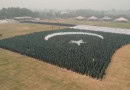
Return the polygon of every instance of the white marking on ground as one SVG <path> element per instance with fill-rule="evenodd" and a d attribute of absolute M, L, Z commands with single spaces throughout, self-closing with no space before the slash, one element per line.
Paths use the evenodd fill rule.
<path fill-rule="evenodd" d="M 79 46 L 84 43 L 87 43 L 82 41 L 84 40 L 77 40 L 79 41 L 73 40 L 72 39 L 69 43 L 77 44 Z"/>
<path fill-rule="evenodd" d="M 93 33 L 81 32 L 60 32 L 56 33 L 48 34 L 47 37 L 46 35 L 44 39 L 47 40 L 48 40 L 53 37 L 57 36 L 70 35 L 87 35 L 99 37 L 99 38 L 103 39 L 105 38 L 101 35 Z"/>
<path fill-rule="evenodd" d="M 71 27 L 69 28 L 76 29 L 85 30 L 96 31 L 107 32 L 112 33 L 123 34 L 130 35 L 130 29 L 124 29 L 116 28 L 102 27 L 95 26 L 83 25 L 76 25 L 78 26 Z"/>

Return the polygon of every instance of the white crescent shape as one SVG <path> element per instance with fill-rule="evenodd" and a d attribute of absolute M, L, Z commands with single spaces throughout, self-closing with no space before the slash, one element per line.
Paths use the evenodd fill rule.
<path fill-rule="evenodd" d="M 47 37 L 46 35 L 44 39 L 47 40 L 48 40 L 53 37 L 57 36 L 68 35 L 87 35 L 99 37 L 99 38 L 103 39 L 105 38 L 101 35 L 93 33 L 81 32 L 60 32 L 56 33 L 48 34 Z"/>

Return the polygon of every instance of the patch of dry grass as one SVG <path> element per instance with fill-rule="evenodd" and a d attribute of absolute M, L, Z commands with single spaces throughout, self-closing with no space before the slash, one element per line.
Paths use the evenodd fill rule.
<path fill-rule="evenodd" d="M 59 29 L 59 26 L 53 26 L 53 29 L 51 25 L 47 25 L 33 24 L 0 24 L 0 34 L 4 35 L 3 36 L 2 38 L 0 36 L 0 39 L 2 39 L 16 36 L 27 34 L 35 32 L 46 31 L 50 30 L 54 30 Z M 60 29 L 66 28 L 64 27 L 60 27 Z"/>

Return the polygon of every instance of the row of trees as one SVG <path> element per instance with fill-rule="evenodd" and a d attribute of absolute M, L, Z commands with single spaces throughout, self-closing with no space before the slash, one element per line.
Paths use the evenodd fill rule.
<path fill-rule="evenodd" d="M 65 18 L 71 18 L 75 17 L 80 16 L 88 17 L 95 16 L 99 18 L 101 18 L 105 16 L 108 16 L 114 18 L 124 17 L 130 19 L 130 10 L 124 11 L 108 10 L 110 11 L 101 11 L 86 9 L 81 9 L 77 10 L 68 10 L 64 11 L 69 13 L 61 14 L 62 11 L 51 10 L 41 11 L 39 13 L 41 18 L 60 18 L 58 17 Z"/>
<path fill-rule="evenodd" d="M 0 10 L 0 19 L 5 18 L 11 18 L 15 17 L 28 16 L 43 18 L 47 19 L 50 18 L 60 18 L 58 17 L 65 18 L 72 18 L 78 16 L 84 16 L 86 17 L 95 16 L 100 18 L 104 16 L 109 16 L 114 18 L 124 16 L 122 17 L 129 18 L 130 20 L 130 10 L 126 11 L 118 11 L 114 10 L 104 11 L 99 11 L 87 9 L 89 10 L 86 9 L 74 10 L 67 10 L 65 11 L 69 13 L 63 14 L 60 13 L 63 11 L 53 10 L 46 10 L 36 11 L 32 11 L 28 9 L 24 8 L 16 8 L 12 7 L 10 8 L 4 8 Z"/>
<path fill-rule="evenodd" d="M 38 15 L 38 12 L 32 12 L 31 10 L 24 8 L 4 8 L 0 10 L 0 19 L 10 18 L 17 17 L 27 16 L 38 17 L 39 13 Z"/>

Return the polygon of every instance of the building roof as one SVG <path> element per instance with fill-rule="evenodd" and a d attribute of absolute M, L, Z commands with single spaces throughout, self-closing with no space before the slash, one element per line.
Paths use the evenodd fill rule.
<path fill-rule="evenodd" d="M 59 13 L 62 15 L 70 13 L 65 11 L 64 11 Z"/>
<path fill-rule="evenodd" d="M 128 22 L 128 19 L 124 18 L 125 17 L 121 17 L 113 21 L 123 21 Z"/>
<path fill-rule="evenodd" d="M 89 20 L 98 20 L 98 18 L 94 16 L 92 16 L 87 19 Z"/>
<path fill-rule="evenodd" d="M 8 23 L 12 23 L 17 22 L 15 20 L 11 19 L 3 19 L 5 20 L 0 20 L 0 24 Z"/>
<path fill-rule="evenodd" d="M 31 19 L 33 17 L 25 16 L 23 17 L 14 17 L 14 19 Z"/>
<path fill-rule="evenodd" d="M 85 18 L 86 17 L 81 16 L 77 16 L 79 17 L 76 17 L 76 19 L 80 19 L 81 20 Z"/>
<path fill-rule="evenodd" d="M 105 20 L 110 20 L 113 19 L 107 16 L 104 17 L 100 19 Z"/>

